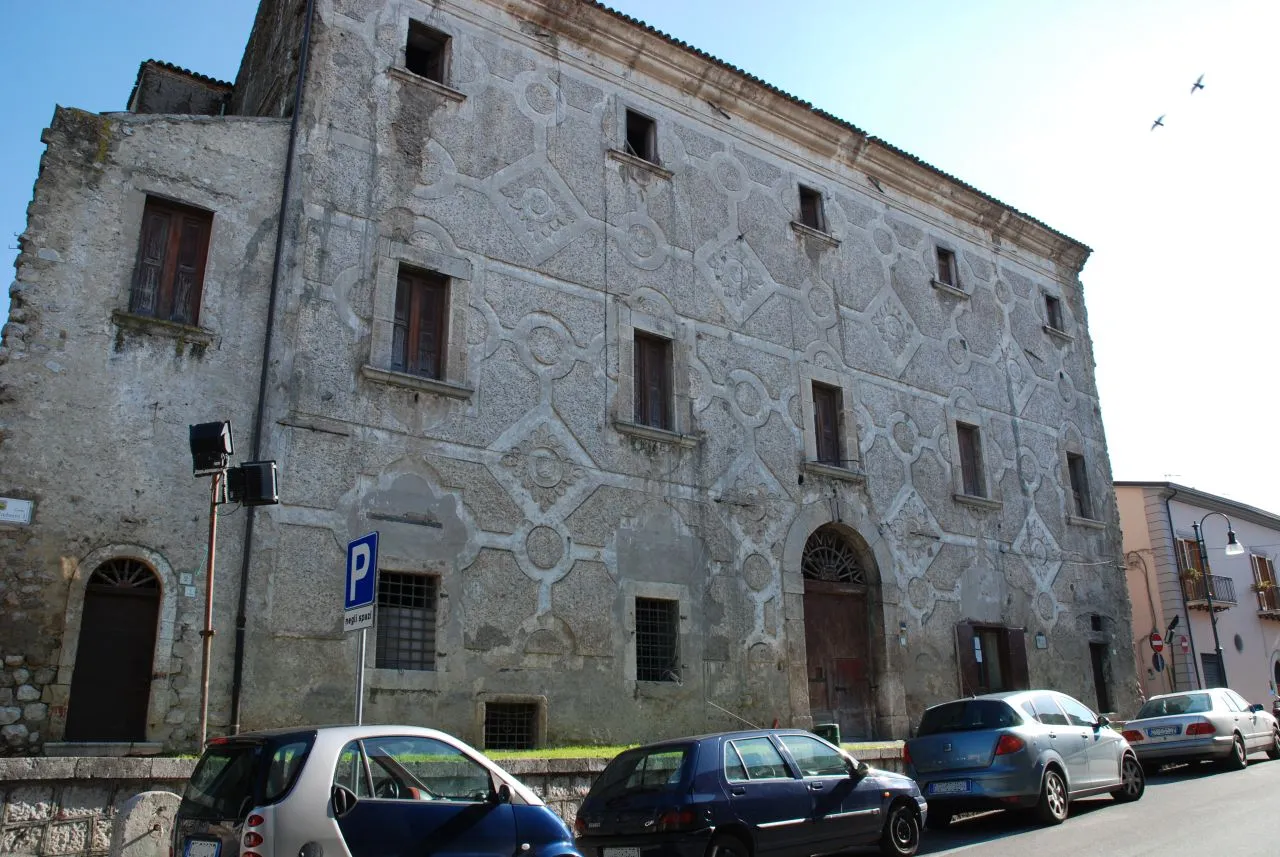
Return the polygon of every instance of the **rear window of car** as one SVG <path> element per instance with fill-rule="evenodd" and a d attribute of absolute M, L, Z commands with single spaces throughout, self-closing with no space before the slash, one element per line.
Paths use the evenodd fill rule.
<path fill-rule="evenodd" d="M 925 711 L 917 735 L 922 736 L 951 732 L 972 731 L 1005 728 L 1020 724 L 1022 720 L 1012 708 L 1002 701 L 971 699 L 956 701 L 933 707 Z"/>
<path fill-rule="evenodd" d="M 1152 699 L 1147 701 L 1138 712 L 1135 719 L 1209 712 L 1212 708 L 1212 702 L 1208 693 L 1195 693 Z"/>
<path fill-rule="evenodd" d="M 657 791 L 680 782 L 687 761 L 692 754 L 692 747 L 688 745 L 665 745 L 658 747 L 637 749 L 624 752 L 609 763 L 591 790 L 593 796 L 608 798 L 643 791 Z"/>
<path fill-rule="evenodd" d="M 291 735 L 279 741 L 234 741 L 210 746 L 201 757 L 184 791 L 179 812 L 185 817 L 212 820 L 239 820 L 252 806 L 273 803 L 286 795 L 298 777 L 314 739 L 312 735 Z"/>

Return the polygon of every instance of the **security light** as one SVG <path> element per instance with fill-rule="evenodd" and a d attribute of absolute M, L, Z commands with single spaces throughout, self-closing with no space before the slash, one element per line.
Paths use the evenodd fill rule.
<path fill-rule="evenodd" d="M 226 469 L 228 456 L 233 453 L 233 444 L 231 422 L 224 421 L 189 425 L 189 442 L 193 465 L 193 475 L 199 477 L 213 474 Z"/>

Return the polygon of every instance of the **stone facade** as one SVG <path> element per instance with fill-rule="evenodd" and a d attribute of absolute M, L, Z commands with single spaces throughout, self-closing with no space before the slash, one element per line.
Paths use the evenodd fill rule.
<path fill-rule="evenodd" d="M 839 685 L 809 663 L 815 642 L 845 632 L 813 618 L 815 532 L 849 569 L 859 637 L 845 656 L 866 735 L 904 737 L 924 706 L 970 691 L 973 679 L 1055 686 L 1092 702 L 1096 668 L 1125 712 L 1135 684 L 1119 535 L 1080 279 L 1087 248 L 852 127 L 622 17 L 580 0 L 405 2 L 316 0 L 277 278 L 271 265 L 288 129 L 298 56 L 301 21 L 289 3 L 264 0 L 225 117 L 56 114 L 20 255 L 0 364 L 0 494 L 36 501 L 32 524 L 0 528 L 1 597 L 25 620 L 0 632 L 0 646 L 58 670 L 48 737 L 61 737 L 57 708 L 75 697 L 72 621 L 99 559 L 123 554 L 156 571 L 163 594 L 146 738 L 177 748 L 192 739 L 208 485 L 188 481 L 185 425 L 228 418 L 242 447 L 279 462 L 282 505 L 223 519 L 218 539 L 211 722 L 215 732 L 231 720 L 234 625 L 246 552 L 242 728 L 350 719 L 357 643 L 340 628 L 343 545 L 371 529 L 381 532 L 380 571 L 430 579 L 435 607 L 432 669 L 378 669 L 379 644 L 369 645 L 367 718 L 438 725 L 482 745 L 491 705 L 534 705 L 540 742 L 632 741 L 753 722 L 813 723 L 815 688 Z M 198 325 L 149 324 L 127 310 L 143 201 L 150 193 L 215 213 Z M 441 370 L 430 378 L 396 369 L 399 275 L 408 270 L 447 278 Z M 669 349 L 664 427 L 637 420 L 637 344 L 648 335 Z M 672 604 L 676 661 L 661 677 L 646 676 L 643 608 Z M 439 81 L 406 68 L 406 35 L 415 25 L 446 39 Z M 822 454 L 815 426 L 834 390 L 836 458 Z M 279 287 L 262 403 L 257 393 L 271 283 Z M 967 648 L 984 629 L 1010 633 L 983 660 Z M 1099 668 L 1089 645 L 1114 640 Z M 264 433 L 250 442 L 259 403 Z"/>

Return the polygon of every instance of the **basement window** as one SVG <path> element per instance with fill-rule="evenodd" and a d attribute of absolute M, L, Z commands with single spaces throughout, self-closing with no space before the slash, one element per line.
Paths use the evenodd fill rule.
<path fill-rule="evenodd" d="M 447 34 L 429 27 L 418 21 L 410 20 L 405 55 L 405 66 L 408 71 L 438 83 L 444 84 L 448 69 L 448 58 L 451 39 Z"/>
<path fill-rule="evenodd" d="M 634 111 L 627 109 L 625 117 L 625 152 L 636 157 L 654 164 L 658 163 L 656 148 L 656 124 L 654 119 Z"/>
<path fill-rule="evenodd" d="M 484 749 L 489 750 L 526 750 L 535 748 L 537 737 L 538 704 L 534 702 L 485 702 L 484 707 Z"/>

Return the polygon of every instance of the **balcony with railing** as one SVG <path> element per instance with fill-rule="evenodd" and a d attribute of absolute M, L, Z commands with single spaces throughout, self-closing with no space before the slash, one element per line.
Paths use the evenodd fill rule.
<path fill-rule="evenodd" d="M 1212 595 L 1213 609 L 1215 613 L 1238 605 L 1233 579 L 1225 576 L 1209 574 L 1192 579 L 1184 576 L 1181 582 L 1188 609 L 1208 610 L 1208 596 Z"/>
<path fill-rule="evenodd" d="M 1253 588 L 1258 600 L 1258 613 L 1261 618 L 1280 619 L 1280 592 L 1273 582 L 1270 586 L 1261 586 L 1257 583 Z"/>

